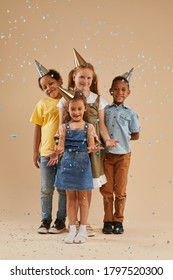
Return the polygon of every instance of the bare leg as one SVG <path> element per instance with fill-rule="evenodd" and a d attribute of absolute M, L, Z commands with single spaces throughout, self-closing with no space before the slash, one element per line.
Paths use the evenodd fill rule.
<path fill-rule="evenodd" d="M 78 216 L 79 206 L 79 202 L 78 191 L 76 191 L 76 222 L 78 222 L 79 221 Z"/>
<path fill-rule="evenodd" d="M 88 192 L 91 192 L 89 191 L 81 191 L 77 192 L 79 193 L 79 200 L 80 216 L 80 223 L 84 225 L 88 224 L 87 223 L 89 212 L 89 205 L 88 196 Z"/>
<path fill-rule="evenodd" d="M 87 223 L 87 231 L 88 237 L 92 237 L 95 236 L 95 233 L 91 225 L 92 224 Z M 88 192 L 88 198 L 89 208 L 91 204 L 92 192 L 90 189 Z"/>
<path fill-rule="evenodd" d="M 80 224 L 79 231 L 75 238 L 75 243 L 83 243 L 87 241 L 87 235 L 86 226 L 88 218 L 89 212 L 89 206 L 88 195 L 88 191 L 79 191 L 78 194 L 79 199 L 80 217 Z"/>
<path fill-rule="evenodd" d="M 67 214 L 69 221 L 70 225 L 74 225 L 76 221 L 77 211 L 76 205 L 77 195 L 78 195 L 76 191 L 70 190 L 68 191 L 66 191 L 67 199 Z"/>
<path fill-rule="evenodd" d="M 93 191 L 89 190 L 87 192 L 88 198 L 89 208 L 91 204 L 92 192 Z"/>
<path fill-rule="evenodd" d="M 73 243 L 77 232 L 76 229 L 76 224 L 75 226 L 76 218 L 76 214 L 77 216 L 76 209 L 76 195 L 77 195 L 76 191 L 66 191 L 67 199 L 67 215 L 69 220 L 70 226 L 68 235 L 64 238 L 65 243 L 71 244 L 72 243 Z"/>

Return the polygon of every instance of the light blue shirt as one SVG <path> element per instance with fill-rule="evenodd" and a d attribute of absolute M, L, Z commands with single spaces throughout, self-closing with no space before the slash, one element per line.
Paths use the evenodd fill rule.
<path fill-rule="evenodd" d="M 140 128 L 138 120 L 138 115 L 129 108 L 123 105 L 119 105 L 119 106 L 114 103 L 110 104 L 112 105 L 107 105 L 105 108 L 105 125 L 107 126 L 109 134 L 111 139 L 117 140 L 120 142 L 118 143 L 117 143 L 116 147 L 108 148 L 107 146 L 106 151 L 106 152 L 116 154 L 126 154 L 130 152 L 131 150 L 130 141 L 131 137 L 131 133 L 138 133 L 140 130 Z"/>

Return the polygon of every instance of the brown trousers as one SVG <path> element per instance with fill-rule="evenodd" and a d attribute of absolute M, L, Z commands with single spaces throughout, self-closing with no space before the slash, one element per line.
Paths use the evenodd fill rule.
<path fill-rule="evenodd" d="M 100 188 L 100 191 L 103 197 L 104 211 L 104 222 L 123 222 L 124 218 L 124 213 L 126 198 L 126 189 L 128 176 L 128 172 L 130 163 L 131 153 L 126 154 L 122 155 L 107 153 L 105 154 L 104 165 L 104 169 L 107 180 L 107 183 Z"/>

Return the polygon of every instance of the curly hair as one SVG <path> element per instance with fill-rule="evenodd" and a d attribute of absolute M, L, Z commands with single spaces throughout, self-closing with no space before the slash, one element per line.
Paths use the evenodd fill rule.
<path fill-rule="evenodd" d="M 49 70 L 43 77 L 48 76 L 49 76 L 54 79 L 58 81 L 61 79 L 62 79 L 60 73 L 53 69 L 49 69 Z M 38 78 L 38 83 L 41 90 L 43 90 L 43 89 L 40 82 L 42 77 L 41 77 Z"/>
<path fill-rule="evenodd" d="M 125 82 L 129 88 L 129 82 L 125 77 L 121 76 L 117 76 L 113 79 L 112 83 L 111 88 L 113 87 L 115 82 L 120 81 Z"/>

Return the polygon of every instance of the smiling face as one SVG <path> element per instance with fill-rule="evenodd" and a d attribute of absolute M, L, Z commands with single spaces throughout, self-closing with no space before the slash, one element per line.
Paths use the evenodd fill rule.
<path fill-rule="evenodd" d="M 84 112 L 86 111 L 86 108 L 83 101 L 81 100 L 71 100 L 69 104 L 69 108 L 68 110 L 72 121 L 77 122 L 83 121 Z"/>
<path fill-rule="evenodd" d="M 127 98 L 130 93 L 129 85 L 123 80 L 117 80 L 119 81 L 115 81 L 112 86 L 110 90 L 110 92 L 113 97 L 113 102 L 118 105 L 123 104 L 125 99 Z"/>
<path fill-rule="evenodd" d="M 83 92 L 88 91 L 89 91 L 93 80 L 93 74 L 92 70 L 87 68 L 85 68 L 81 69 L 83 68 L 80 69 L 74 74 L 73 79 L 75 83 L 76 88 L 81 91 Z"/>
<path fill-rule="evenodd" d="M 57 81 L 57 80 L 48 75 L 43 76 L 40 80 L 40 85 L 42 89 L 45 93 L 48 96 L 54 99 L 60 99 L 62 97 L 58 89 L 57 90 L 57 86 L 61 86 L 63 82 L 61 78 Z"/>

